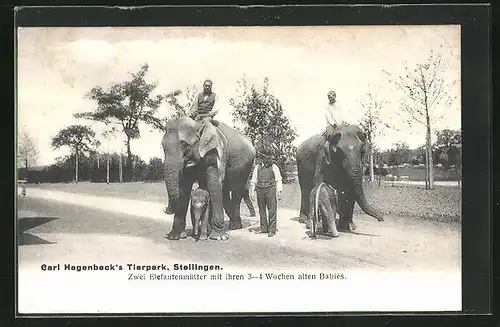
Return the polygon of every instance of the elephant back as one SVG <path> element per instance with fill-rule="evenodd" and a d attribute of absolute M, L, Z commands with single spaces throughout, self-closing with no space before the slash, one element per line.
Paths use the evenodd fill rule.
<path fill-rule="evenodd" d="M 352 124 L 349 124 L 345 125 L 341 125 L 334 130 L 334 133 L 338 133 L 339 132 L 343 133 L 352 134 L 352 135 L 356 133 L 363 133 L 363 131 L 358 125 Z"/>
<path fill-rule="evenodd" d="M 297 157 L 304 153 L 304 156 L 308 152 L 312 150 L 317 150 L 321 148 L 324 144 L 326 140 L 323 132 L 313 135 L 305 140 L 298 146 L 297 151 Z M 337 133 L 339 132 L 353 135 L 357 133 L 363 133 L 362 129 L 357 125 L 350 124 L 348 125 L 342 125 L 336 128 L 332 133 Z"/>

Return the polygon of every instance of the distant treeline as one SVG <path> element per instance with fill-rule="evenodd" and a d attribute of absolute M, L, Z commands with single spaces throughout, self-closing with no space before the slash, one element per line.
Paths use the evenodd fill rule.
<path fill-rule="evenodd" d="M 26 168 L 18 168 L 18 175 L 20 179 L 27 179 L 29 183 L 54 183 L 75 182 L 75 156 L 71 155 L 58 159 L 56 163 L 46 167 L 35 169 L 30 169 L 26 175 Z M 79 181 L 102 183 L 107 182 L 107 154 L 103 153 L 94 153 L 88 156 L 81 154 L 79 161 Z M 160 158 L 151 158 L 147 163 L 135 154 L 132 161 L 133 171 L 132 181 L 160 181 L 163 177 L 163 160 Z M 113 153 L 109 155 L 109 183 L 120 182 L 120 154 Z M 122 170 L 122 174 L 125 174 L 126 168 L 126 163 L 125 156 L 121 157 Z M 122 180 L 126 179 L 122 175 Z"/>

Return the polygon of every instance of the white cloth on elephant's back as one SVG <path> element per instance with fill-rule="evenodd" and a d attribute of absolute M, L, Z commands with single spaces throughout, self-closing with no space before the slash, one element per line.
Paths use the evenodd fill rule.
<path fill-rule="evenodd" d="M 201 149 L 200 156 L 202 157 L 204 156 L 207 150 L 217 148 L 220 144 L 220 142 L 218 136 L 218 132 L 215 126 L 214 126 L 209 122 L 205 122 L 203 128 L 200 138 L 199 145 L 200 151 Z"/>
<path fill-rule="evenodd" d="M 226 170 L 226 166 L 221 160 L 224 155 L 224 152 L 228 150 L 226 149 L 227 145 L 227 141 L 228 142 L 226 137 L 220 128 L 216 128 L 214 127 L 216 130 L 221 139 L 218 139 L 217 144 L 217 150 L 218 154 L 217 161 L 217 168 L 219 172 L 219 180 L 221 183 L 224 181 Z"/>
<path fill-rule="evenodd" d="M 219 176 L 219 181 L 222 182 L 225 176 L 225 170 L 226 168 L 224 162 L 224 152 L 226 151 L 227 139 L 226 137 L 220 128 L 216 127 L 210 122 L 205 122 L 203 126 L 202 132 L 200 138 L 200 148 L 203 147 L 205 151 L 199 152 L 201 156 L 205 155 L 206 151 L 214 148 L 217 150 L 218 156 L 216 160 L 217 164 L 217 168 L 220 173 Z"/>

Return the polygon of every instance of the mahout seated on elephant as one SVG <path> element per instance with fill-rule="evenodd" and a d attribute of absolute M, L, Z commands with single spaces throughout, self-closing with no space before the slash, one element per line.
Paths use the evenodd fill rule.
<path fill-rule="evenodd" d="M 192 109 L 194 113 L 194 119 L 196 122 L 209 123 L 213 124 L 214 126 L 218 126 L 218 121 L 214 120 L 214 118 L 217 114 L 219 110 L 213 108 L 217 100 L 217 95 L 212 91 L 212 87 L 213 83 L 210 79 L 206 79 L 203 84 L 203 91 L 200 93 L 198 95 L 193 103 Z"/>
<path fill-rule="evenodd" d="M 296 158 L 298 173 L 298 178 L 301 191 L 301 205 L 299 222 L 303 223 L 307 222 L 310 209 L 309 197 L 312 189 L 320 183 L 325 182 L 338 191 L 338 206 L 339 220 L 338 229 L 349 231 L 356 229 L 352 216 L 355 203 L 357 203 L 364 212 L 380 221 L 384 220 L 382 214 L 368 203 L 363 190 L 363 173 L 362 158 L 364 154 L 366 145 L 366 138 L 362 130 L 357 125 L 339 125 L 330 133 L 319 133 L 310 137 L 300 144 L 297 150 Z"/>
<path fill-rule="evenodd" d="M 316 238 L 318 233 L 334 238 L 339 236 L 337 229 L 338 218 L 337 217 L 337 192 L 333 187 L 324 182 L 322 182 L 315 186 L 312 190 L 309 198 L 310 208 L 307 225 L 310 230 L 310 238 Z M 320 222 L 323 228 L 320 229 Z"/>
<path fill-rule="evenodd" d="M 210 216 L 211 212 L 210 201 L 210 195 L 208 191 L 199 187 L 192 191 L 191 195 L 190 208 L 191 220 L 193 229 L 192 234 L 193 238 L 197 241 L 201 239 L 202 240 L 206 240 L 209 236 L 211 232 L 211 221 Z"/>
<path fill-rule="evenodd" d="M 217 127 L 209 123 L 197 122 L 189 117 L 181 117 L 167 122 L 165 132 L 161 142 L 164 152 L 164 176 L 168 199 L 168 206 L 165 213 L 174 213 L 172 230 L 164 236 L 170 240 L 177 240 L 185 237 L 186 218 L 193 182 L 198 182 L 200 188 L 207 190 L 210 194 L 212 231 L 209 238 L 216 240 L 227 240 L 228 236 L 224 229 L 224 210 L 229 217 L 229 229 L 237 229 L 242 228 L 240 212 L 240 204 L 255 159 L 256 151 L 249 139 L 240 132 L 218 120 Z"/>

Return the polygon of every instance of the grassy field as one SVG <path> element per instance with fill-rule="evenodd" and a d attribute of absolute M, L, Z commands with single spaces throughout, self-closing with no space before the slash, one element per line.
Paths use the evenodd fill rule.
<path fill-rule="evenodd" d="M 387 169 L 390 174 L 395 175 L 404 176 L 408 176 L 408 180 L 415 181 L 425 181 L 425 167 L 407 166 L 409 167 L 405 167 L 389 168 Z M 444 170 L 444 169 L 436 167 L 434 170 L 434 181 L 457 181 L 461 179 L 460 173 L 457 170 L 453 169 Z"/>
<path fill-rule="evenodd" d="M 369 202 L 383 213 L 396 218 L 406 218 L 442 222 L 461 223 L 461 188 L 455 187 L 436 186 L 434 190 L 425 190 L 422 186 L 408 185 L 397 185 L 383 184 L 379 187 L 375 184 L 365 183 L 365 191 Z M 31 187 L 77 193 L 108 196 L 122 198 L 166 203 L 166 195 L 164 183 L 159 182 L 153 183 L 135 182 L 137 183 L 115 183 L 108 185 L 104 183 L 83 183 L 75 184 L 69 183 L 28 185 L 28 194 Z M 287 208 L 300 210 L 300 190 L 296 181 L 295 183 L 283 185 L 283 198 L 281 206 Z M 356 205 L 355 214 L 362 213 L 361 209 Z M 246 206 L 242 203 L 242 208 Z"/>

